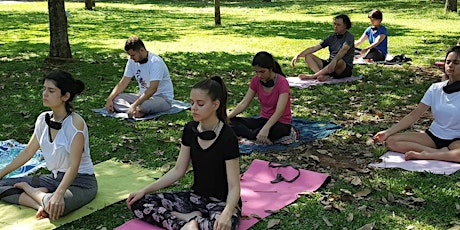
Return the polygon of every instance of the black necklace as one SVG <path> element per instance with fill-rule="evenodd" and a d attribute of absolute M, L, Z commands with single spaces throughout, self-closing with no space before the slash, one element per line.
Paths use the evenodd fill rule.
<path fill-rule="evenodd" d="M 448 94 L 449 94 L 460 91 L 460 81 L 457 81 L 453 82 L 453 83 L 449 85 L 449 84 L 443 87 L 443 91 Z"/>
<path fill-rule="evenodd" d="M 52 121 L 51 120 L 52 116 L 53 118 L 53 114 L 51 115 L 48 113 L 46 113 L 45 117 L 45 121 L 47 125 L 51 128 L 56 130 L 60 130 L 62 127 L 62 122 L 72 113 L 67 113 L 67 114 L 60 122 Z"/>
<path fill-rule="evenodd" d="M 148 57 L 139 61 L 139 64 L 144 64 L 148 62 Z"/>
<path fill-rule="evenodd" d="M 212 140 L 216 138 L 216 136 L 217 136 L 215 131 L 218 127 L 220 123 L 220 119 L 219 121 L 216 126 L 215 126 L 213 130 L 208 130 L 201 132 L 198 131 L 197 127 L 192 127 L 192 131 L 200 138 L 203 140 Z"/>
<path fill-rule="evenodd" d="M 270 80 L 263 82 L 265 81 L 260 80 L 260 82 L 262 85 L 263 86 L 269 88 L 273 87 L 275 83 L 277 76 L 277 75 L 276 73 L 274 79 L 270 79 Z"/>

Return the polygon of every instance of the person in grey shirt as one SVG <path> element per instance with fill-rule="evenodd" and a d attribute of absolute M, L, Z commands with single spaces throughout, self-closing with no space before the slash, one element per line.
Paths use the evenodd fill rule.
<path fill-rule="evenodd" d="M 303 80 L 308 79 L 316 79 L 320 81 L 325 81 L 331 78 L 342 78 L 349 77 L 352 75 L 354 52 L 354 36 L 348 31 L 352 26 L 350 19 L 347 15 L 342 14 L 335 17 L 334 20 L 334 33 L 323 40 L 317 45 L 309 47 L 296 55 L 294 57 L 291 62 L 291 66 L 294 68 L 297 61 L 300 57 L 304 57 L 307 64 L 314 73 L 313 75 L 309 74 L 299 74 L 299 78 Z M 329 48 L 329 58 L 326 60 L 320 58 L 312 53 L 327 47 Z"/>

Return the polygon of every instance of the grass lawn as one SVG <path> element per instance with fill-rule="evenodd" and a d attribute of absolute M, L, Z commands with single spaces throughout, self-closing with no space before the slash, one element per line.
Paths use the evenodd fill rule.
<path fill-rule="evenodd" d="M 224 78 L 230 91 L 229 108 L 235 106 L 246 93 L 248 83 L 254 72 L 250 64 L 253 54 L 264 49 L 275 56 L 288 77 L 309 71 L 302 62 L 294 70 L 288 65 L 294 55 L 308 46 L 317 44 L 332 31 L 332 18 L 341 13 L 349 14 L 353 24 L 351 31 L 357 39 L 369 24 L 367 13 L 374 8 L 380 8 L 384 15 L 383 24 L 388 28 L 390 53 L 394 55 L 403 54 L 413 59 L 411 65 L 393 66 L 356 66 L 353 74 L 365 76 L 361 81 L 344 84 L 319 86 L 302 90 L 292 88 L 293 115 L 304 119 L 332 121 L 343 126 L 341 130 L 328 137 L 286 152 L 258 153 L 241 157 L 241 172 L 244 172 L 253 159 L 260 159 L 286 162 L 314 171 L 329 173 L 332 177 L 331 183 L 314 193 L 302 196 L 294 203 L 256 224 L 252 229 L 266 229 L 269 219 L 281 219 L 276 229 L 357 229 L 366 225 L 379 229 L 447 229 L 459 224 L 460 172 L 449 176 L 410 172 L 394 169 L 377 170 L 365 167 L 387 151 L 384 147 L 368 141 L 375 133 L 395 123 L 415 107 L 430 84 L 440 80 L 443 72 L 432 64 L 444 59 L 446 49 L 460 39 L 459 15 L 454 13 L 444 14 L 444 0 L 400 0 L 374 1 L 352 0 L 275 0 L 271 3 L 250 0 L 242 1 L 223 1 L 221 6 L 222 26 L 215 27 L 213 2 L 184 0 L 156 1 L 139 0 L 121 1 L 97 1 L 94 11 L 84 11 L 84 2 L 67 1 L 69 40 L 75 62 L 57 65 L 44 62 L 49 52 L 49 35 L 47 2 L 0 3 L 0 100 L 0 140 L 13 139 L 26 144 L 32 134 L 35 119 L 44 108 L 41 103 L 41 78 L 53 69 L 60 68 L 68 71 L 86 84 L 86 88 L 73 105 L 88 123 L 92 158 L 96 164 L 112 158 L 155 170 L 175 160 L 180 146 L 181 127 L 192 119 L 189 112 L 163 116 L 156 120 L 135 123 L 101 117 L 89 109 L 102 107 L 112 88 L 122 76 L 127 57 L 123 49 L 126 38 L 133 34 L 140 36 L 146 43 L 147 49 L 162 56 L 169 68 L 175 87 L 175 99 L 188 101 L 190 87 L 198 81 L 213 75 L 219 75 Z M 112 229 L 133 217 L 122 201 L 74 222 L 64 225 L 59 229 Z M 191 172 L 168 190 L 185 190 L 192 184 Z M 432 121 L 428 114 L 411 129 L 424 131 Z M 244 114 L 248 116 L 258 113 L 258 106 L 254 103 Z M 137 86 L 133 81 L 128 90 L 136 91 Z M 326 51 L 320 51 L 319 55 L 326 57 Z"/>

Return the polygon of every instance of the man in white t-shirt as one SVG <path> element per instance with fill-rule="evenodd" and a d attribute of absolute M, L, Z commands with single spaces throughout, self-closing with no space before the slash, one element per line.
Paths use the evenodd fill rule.
<path fill-rule="evenodd" d="M 174 94 L 173 86 L 168 69 L 162 58 L 155 54 L 146 50 L 145 45 L 139 37 L 135 36 L 130 36 L 126 42 L 124 48 L 130 57 L 126 65 L 123 77 L 114 88 L 106 100 L 106 110 L 109 112 L 125 112 L 130 117 L 140 118 L 148 114 L 164 111 L 170 109 Z M 127 93 L 122 93 L 133 77 L 137 80 L 139 88 L 139 94 Z"/>

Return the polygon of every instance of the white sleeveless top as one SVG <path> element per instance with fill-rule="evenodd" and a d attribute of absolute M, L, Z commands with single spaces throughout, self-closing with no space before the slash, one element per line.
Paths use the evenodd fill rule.
<path fill-rule="evenodd" d="M 69 166 L 70 154 L 70 148 L 74 138 L 77 133 L 82 133 L 84 136 L 84 149 L 79 168 L 77 173 L 86 174 L 94 174 L 94 168 L 90 155 L 88 129 L 86 123 L 84 125 L 84 130 L 82 131 L 76 128 L 73 123 L 73 116 L 80 116 L 79 114 L 73 113 L 62 121 L 62 128 L 58 132 L 53 142 L 50 141 L 49 128 L 45 121 L 45 116 L 47 112 L 52 116 L 52 111 L 40 113 L 35 124 L 35 132 L 48 169 L 56 176 L 58 172 L 66 172 Z"/>

